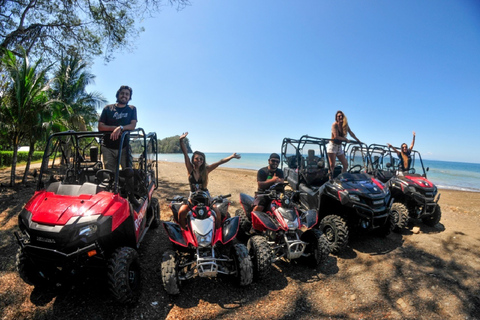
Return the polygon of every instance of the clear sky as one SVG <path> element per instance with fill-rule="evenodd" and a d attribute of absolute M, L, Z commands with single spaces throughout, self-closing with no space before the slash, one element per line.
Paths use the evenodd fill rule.
<path fill-rule="evenodd" d="M 115 103 L 115 93 L 121 84 L 133 87 L 132 104 L 138 108 L 138 126 L 148 131 L 156 131 L 159 139 L 188 132 L 192 149 L 207 152 L 279 152 L 284 137 L 297 138 L 304 134 L 320 137 L 329 137 L 336 110 L 343 110 L 353 131 L 362 142 L 399 145 L 403 142 L 410 144 L 413 130 L 417 135 L 415 146 L 425 159 L 480 163 L 480 2 L 476 0 L 337 0 L 254 0 L 193 0 L 191 5 L 180 11 L 167 6 L 152 19 L 137 22 L 145 29 L 130 52 L 117 53 L 115 60 L 105 65 L 99 58 L 90 71 L 97 76 L 95 85 L 87 90 L 101 92 L 111 103 Z"/>

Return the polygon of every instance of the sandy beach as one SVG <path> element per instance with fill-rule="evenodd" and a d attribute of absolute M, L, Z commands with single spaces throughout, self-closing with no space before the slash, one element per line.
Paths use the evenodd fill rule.
<path fill-rule="evenodd" d="M 33 188 L 12 190 L 3 186 L 0 195 L 0 252 L 2 259 L 0 266 L 0 319 L 212 319 L 446 319 L 480 319 L 480 236 L 480 193 L 441 190 L 442 221 L 432 229 L 417 221 L 418 232 L 407 231 L 382 238 L 367 235 L 352 239 L 347 251 L 338 256 L 331 255 L 324 266 L 314 269 L 297 262 L 278 261 L 267 279 L 245 288 L 238 288 L 226 279 L 195 278 L 182 285 L 182 293 L 176 297 L 167 296 L 161 285 L 159 262 L 162 254 L 170 245 L 162 227 L 148 234 L 139 251 L 142 267 L 143 290 L 137 304 L 129 306 L 118 305 L 111 297 L 103 281 L 85 280 L 71 288 L 53 292 L 43 292 L 24 283 L 15 271 L 15 256 L 17 249 L 13 234 L 17 227 L 16 215 L 33 192 Z M 240 206 L 238 200 L 241 192 L 253 195 L 256 189 L 256 171 L 225 168 L 220 167 L 210 174 L 209 189 L 212 195 L 232 194 L 230 211 L 232 215 Z M 183 163 L 159 162 L 159 187 L 154 195 L 160 199 L 163 220 L 170 220 L 171 214 L 165 199 L 172 196 L 188 194 L 187 173 Z M 4 185 L 8 182 L 9 170 L 1 170 L 0 181 Z"/>

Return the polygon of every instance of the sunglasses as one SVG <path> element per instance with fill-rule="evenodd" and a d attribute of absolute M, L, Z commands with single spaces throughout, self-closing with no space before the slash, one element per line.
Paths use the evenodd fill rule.
<path fill-rule="evenodd" d="M 279 163 L 280 161 L 276 159 L 270 159 L 270 162 L 275 163 Z"/>

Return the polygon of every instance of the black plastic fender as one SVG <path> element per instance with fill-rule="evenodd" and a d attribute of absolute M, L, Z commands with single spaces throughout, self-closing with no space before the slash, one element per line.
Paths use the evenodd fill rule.
<path fill-rule="evenodd" d="M 238 231 L 239 227 L 239 218 L 240 217 L 237 216 L 226 219 L 223 223 L 222 226 L 222 243 L 224 244 L 234 239 Z"/>
<path fill-rule="evenodd" d="M 254 197 L 251 196 L 243 193 L 240 193 L 240 202 L 244 210 L 244 211 L 249 219 L 251 218 L 251 213 L 253 209 L 254 205 Z"/>
<path fill-rule="evenodd" d="M 316 225 L 318 221 L 318 217 L 317 210 L 311 209 L 306 211 L 301 215 L 301 221 L 302 225 L 309 229 Z"/>
<path fill-rule="evenodd" d="M 179 245 L 186 247 L 188 245 L 187 244 L 182 234 L 181 228 L 178 224 L 171 222 L 163 222 L 164 227 L 171 241 Z"/>
<path fill-rule="evenodd" d="M 276 231 L 280 229 L 280 225 L 274 219 L 264 212 L 258 211 L 253 211 L 252 214 L 252 224 L 254 229 L 257 230 L 262 231 L 266 229 Z"/>
<path fill-rule="evenodd" d="M 218 210 L 221 214 L 223 220 L 223 218 L 228 216 L 228 213 L 229 201 L 225 200 L 221 202 L 218 202 L 216 205 L 216 206 Z"/>
<path fill-rule="evenodd" d="M 171 210 L 173 215 L 172 215 L 175 222 L 178 222 L 179 218 L 178 213 L 180 209 L 180 207 L 184 204 L 182 203 L 176 202 L 172 202 L 170 206 Z"/>

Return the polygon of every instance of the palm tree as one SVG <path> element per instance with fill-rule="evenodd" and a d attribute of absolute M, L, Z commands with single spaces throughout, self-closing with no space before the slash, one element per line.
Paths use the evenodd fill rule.
<path fill-rule="evenodd" d="M 95 76 L 86 70 L 88 65 L 77 56 L 62 57 L 59 68 L 55 71 L 52 86 L 52 95 L 55 100 L 53 113 L 63 130 L 72 130 L 81 131 L 92 130 L 93 126 L 98 120 L 99 115 L 97 114 L 96 109 L 102 107 L 107 101 L 101 94 L 96 92 L 88 93 L 85 91 L 87 86 L 94 83 Z"/>
<path fill-rule="evenodd" d="M 15 55 L 10 51 L 6 50 L 2 59 L 4 65 L 9 78 L 9 85 L 2 97 L 1 114 L 3 126 L 1 129 L 7 132 L 13 147 L 13 155 L 10 182 L 10 187 L 15 185 L 16 172 L 17 152 L 19 144 L 24 137 L 31 132 L 35 115 L 47 106 L 47 100 L 45 96 L 48 85 L 46 74 L 50 67 L 37 71 L 37 67 L 41 63 L 41 59 L 37 61 L 34 65 L 30 65 L 28 58 L 23 48 L 21 61 L 17 61 Z"/>

